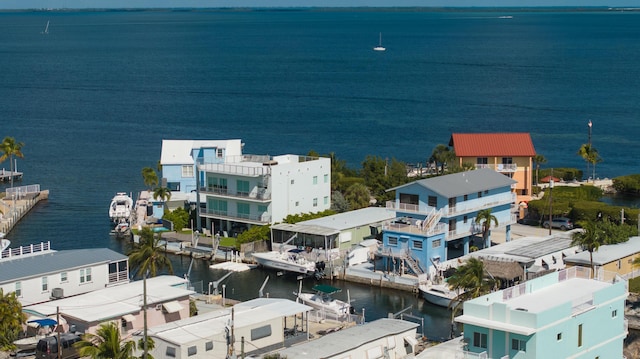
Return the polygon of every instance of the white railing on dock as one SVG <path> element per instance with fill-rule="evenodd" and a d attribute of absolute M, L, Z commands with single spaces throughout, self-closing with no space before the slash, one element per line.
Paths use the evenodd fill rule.
<path fill-rule="evenodd" d="M 50 251 L 51 250 L 49 241 L 45 242 L 42 242 L 38 244 L 33 244 L 16 248 L 9 248 L 1 253 L 0 259 L 8 259 L 20 256 L 34 254 L 42 252 Z"/>
<path fill-rule="evenodd" d="M 40 186 L 39 184 L 35 184 L 33 185 L 29 185 L 10 188 L 6 188 L 7 198 L 7 199 L 11 198 L 12 195 L 15 194 L 17 195 L 16 199 L 20 199 L 20 196 L 32 193 L 36 193 L 40 192 Z"/>

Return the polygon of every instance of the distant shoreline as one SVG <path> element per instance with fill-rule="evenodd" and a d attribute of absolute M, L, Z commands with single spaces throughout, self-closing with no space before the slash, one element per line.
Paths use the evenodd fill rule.
<path fill-rule="evenodd" d="M 325 12 L 347 12 L 352 11 L 375 12 L 475 12 L 483 13 L 488 12 L 510 12 L 514 13 L 541 12 L 640 12 L 640 7 L 577 6 L 560 6 L 556 7 L 183 7 L 139 8 L 41 8 L 19 9 L 0 9 L 0 13 L 48 12 L 162 12 L 306 12 L 310 11 Z"/>

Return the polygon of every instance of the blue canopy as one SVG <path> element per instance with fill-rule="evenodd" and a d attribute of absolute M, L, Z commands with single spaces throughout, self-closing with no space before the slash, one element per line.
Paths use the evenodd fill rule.
<path fill-rule="evenodd" d="M 48 318 L 44 318 L 42 319 L 37 319 L 28 321 L 28 323 L 36 323 L 41 326 L 53 326 L 57 325 L 57 321 L 53 319 Z"/>

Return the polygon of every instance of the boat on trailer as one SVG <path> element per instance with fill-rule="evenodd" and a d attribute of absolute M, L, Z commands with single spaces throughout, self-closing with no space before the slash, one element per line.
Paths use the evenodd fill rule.
<path fill-rule="evenodd" d="M 341 292 L 341 289 L 336 287 L 321 284 L 319 285 L 315 285 L 312 289 L 316 293 L 302 293 L 301 291 L 297 294 L 298 300 L 304 304 L 312 307 L 317 310 L 327 313 L 339 318 L 349 314 L 353 314 L 353 310 L 349 302 L 342 301 L 333 297 L 333 294 Z"/>
<path fill-rule="evenodd" d="M 115 223 L 119 223 L 121 219 L 129 220 L 131 216 L 131 212 L 133 208 L 133 199 L 128 195 L 124 192 L 118 192 L 112 199 L 110 204 L 109 211 L 109 216 L 111 220 Z"/>
<path fill-rule="evenodd" d="M 287 251 L 280 252 L 280 251 L 259 252 L 251 254 L 255 261 L 261 266 L 274 269 L 297 273 L 307 275 L 311 275 L 315 274 L 318 268 L 316 263 L 308 260 L 301 254 L 304 250 L 295 248 Z"/>

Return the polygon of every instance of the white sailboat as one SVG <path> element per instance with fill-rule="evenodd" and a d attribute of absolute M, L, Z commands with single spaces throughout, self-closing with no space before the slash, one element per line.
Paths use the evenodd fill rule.
<path fill-rule="evenodd" d="M 381 32 L 379 35 L 379 45 L 373 48 L 374 51 L 385 51 L 386 49 L 386 48 L 382 46 L 381 36 Z"/>
<path fill-rule="evenodd" d="M 41 33 L 44 34 L 48 34 L 49 32 L 48 30 L 50 21 L 47 21 L 46 27 L 45 28 L 43 32 Z"/>

